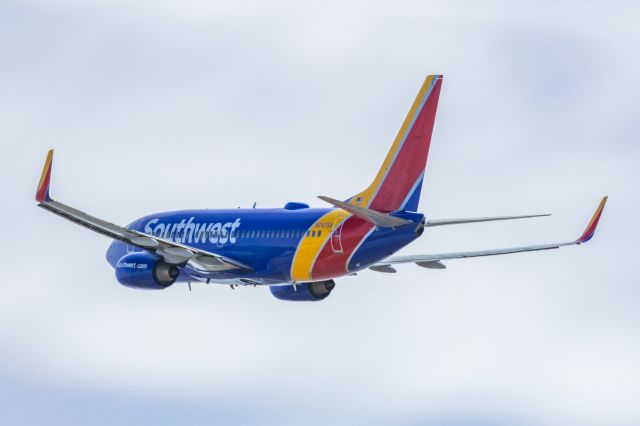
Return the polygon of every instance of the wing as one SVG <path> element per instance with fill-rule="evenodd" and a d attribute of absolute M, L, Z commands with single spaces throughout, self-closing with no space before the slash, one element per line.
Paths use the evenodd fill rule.
<path fill-rule="evenodd" d="M 220 255 L 137 231 L 97 218 L 60 202 L 54 200 L 50 197 L 49 190 L 52 167 L 53 150 L 50 150 L 47 156 L 38 188 L 36 194 L 36 199 L 39 203 L 38 206 L 91 230 L 111 238 L 136 246 L 161 257 L 168 263 L 178 265 L 187 265 L 201 272 L 212 272 L 236 269 L 242 269 L 251 270 L 251 268 L 236 261 Z"/>
<path fill-rule="evenodd" d="M 434 254 L 399 256 L 389 257 L 370 267 L 370 269 L 380 272 L 396 272 L 392 265 L 406 263 L 415 263 L 420 266 L 433 269 L 444 269 L 445 265 L 440 262 L 443 260 L 500 255 L 523 252 L 538 251 L 556 249 L 565 246 L 583 244 L 590 240 L 594 234 L 608 197 L 605 196 L 600 203 L 594 215 L 581 236 L 575 241 L 537 245 L 508 248 L 488 250 Z"/>

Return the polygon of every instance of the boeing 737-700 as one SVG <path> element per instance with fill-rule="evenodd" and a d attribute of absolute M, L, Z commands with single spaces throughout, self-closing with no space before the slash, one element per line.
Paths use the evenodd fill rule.
<path fill-rule="evenodd" d="M 420 237 L 427 227 L 527 218 L 542 215 L 486 217 L 469 219 L 430 220 L 419 212 L 419 203 L 443 76 L 430 74 L 425 80 L 402 126 L 374 180 L 366 189 L 343 201 L 325 196 L 318 197 L 328 203 L 331 208 L 313 208 L 302 202 L 287 202 L 283 208 L 259 209 L 183 210 L 151 214 L 135 220 L 127 226 L 120 226 L 87 214 L 51 198 L 50 190 L 53 150 L 48 153 L 36 194 L 39 206 L 71 221 L 113 239 L 106 255 L 107 260 L 114 269 L 117 280 L 124 286 L 139 289 L 164 289 L 177 282 L 190 284 L 197 281 L 235 286 L 239 285 L 268 286 L 275 298 L 293 301 L 316 301 L 325 299 L 335 287 L 334 279 L 354 274 L 367 268 L 377 272 L 394 273 L 396 264 L 413 263 L 425 268 L 444 269 L 443 260 L 544 250 L 585 243 L 592 238 L 606 202 L 605 196 L 582 235 L 574 241 L 493 250 L 402 256 L 394 256 L 398 251 Z"/>

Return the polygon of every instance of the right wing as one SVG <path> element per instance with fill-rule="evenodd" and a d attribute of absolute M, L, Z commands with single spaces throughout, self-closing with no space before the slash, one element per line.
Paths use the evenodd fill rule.
<path fill-rule="evenodd" d="M 49 190 L 52 167 L 53 150 L 50 150 L 47 156 L 38 188 L 36 194 L 36 199 L 39 203 L 38 206 L 91 230 L 114 239 L 119 240 L 138 247 L 162 257 L 168 263 L 178 265 L 186 264 L 203 273 L 236 269 L 242 269 L 251 270 L 251 268 L 236 261 L 220 255 L 134 230 L 95 217 L 52 199 L 49 194 Z"/>
<path fill-rule="evenodd" d="M 440 262 L 444 260 L 488 256 L 508 254 L 522 252 L 537 251 L 555 249 L 564 246 L 583 244 L 590 240 L 594 234 L 608 197 L 605 196 L 600 203 L 594 215 L 581 236 L 574 241 L 537 245 L 498 249 L 477 251 L 458 252 L 438 254 L 412 255 L 402 256 L 393 256 L 385 259 L 371 266 L 370 269 L 379 272 L 396 272 L 392 265 L 406 263 L 415 263 L 420 266 L 433 269 L 444 269 L 445 265 Z"/>

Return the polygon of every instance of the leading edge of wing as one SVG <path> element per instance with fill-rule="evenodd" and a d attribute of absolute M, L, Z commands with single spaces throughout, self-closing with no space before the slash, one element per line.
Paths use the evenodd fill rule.
<path fill-rule="evenodd" d="M 390 257 L 381 261 L 374 265 L 374 270 L 378 270 L 382 267 L 395 264 L 408 263 L 415 263 L 438 262 L 442 260 L 477 257 L 499 255 L 523 252 L 547 250 L 552 249 L 556 249 L 563 246 L 578 245 L 588 242 L 594 235 L 608 197 L 606 195 L 602 200 L 584 231 L 578 239 L 568 242 L 554 243 L 507 248 L 487 250 L 431 254 L 418 255 L 396 256 Z"/>
<path fill-rule="evenodd" d="M 45 163 L 42 175 L 36 193 L 36 199 L 39 203 L 38 206 L 91 230 L 114 239 L 120 240 L 162 257 L 167 263 L 176 264 L 186 264 L 202 272 L 210 272 L 235 269 L 253 270 L 250 267 L 234 260 L 204 250 L 161 238 L 114 224 L 83 212 L 60 202 L 54 200 L 50 197 L 49 190 L 52 167 L 53 150 L 49 150 Z"/>

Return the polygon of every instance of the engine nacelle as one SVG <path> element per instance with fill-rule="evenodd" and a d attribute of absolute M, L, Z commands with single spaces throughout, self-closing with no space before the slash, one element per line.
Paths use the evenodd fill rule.
<path fill-rule="evenodd" d="M 295 286 L 291 285 L 279 286 L 271 286 L 270 290 L 274 297 L 281 300 L 292 301 L 319 301 L 325 299 L 331 292 L 335 286 L 334 280 L 325 281 L 306 283 L 296 284 Z"/>
<path fill-rule="evenodd" d="M 131 288 L 142 289 L 153 289 L 151 290 L 163 289 L 171 285 L 177 280 L 180 271 L 177 266 L 166 263 L 159 257 L 153 254 L 144 252 L 138 252 L 125 255 L 116 264 L 115 272 L 117 280 L 123 285 Z"/>

